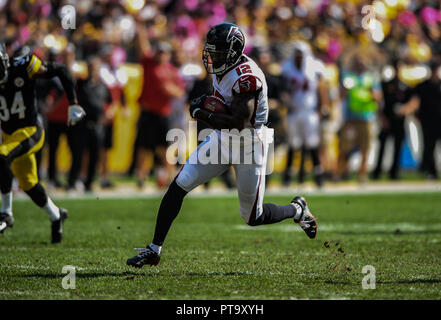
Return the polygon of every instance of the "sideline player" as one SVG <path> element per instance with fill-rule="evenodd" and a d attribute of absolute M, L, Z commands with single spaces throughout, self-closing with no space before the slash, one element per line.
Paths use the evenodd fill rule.
<path fill-rule="evenodd" d="M 296 41 L 293 47 L 294 49 L 292 57 L 284 62 L 282 66 L 282 73 L 287 82 L 291 90 L 291 99 L 288 104 L 289 105 L 288 124 L 288 138 L 289 148 L 287 158 L 287 165 L 285 169 L 283 179 L 286 186 L 290 181 L 290 173 L 294 150 L 302 149 L 306 152 L 302 152 L 302 162 L 303 164 L 305 155 L 309 153 L 313 162 L 314 177 L 316 184 L 320 187 L 322 184 L 322 175 L 323 171 L 320 162 L 319 154 L 320 134 L 320 115 L 324 114 L 328 109 L 328 97 L 324 82 L 323 76 L 325 68 L 322 62 L 315 58 L 312 53 L 308 44 L 303 41 Z M 299 183 L 303 182 L 303 168 L 300 169 Z"/>
<path fill-rule="evenodd" d="M 128 265 L 139 268 L 145 265 L 157 265 L 160 260 L 162 246 L 169 228 L 179 212 L 185 195 L 193 189 L 214 177 L 219 176 L 232 165 L 235 170 L 240 206 L 240 214 L 247 224 L 253 226 L 278 222 L 288 218 L 293 218 L 310 238 L 315 238 L 317 229 L 316 219 L 312 216 L 303 197 L 295 197 L 290 204 L 282 206 L 263 202 L 265 186 L 265 174 L 268 143 L 264 137 L 268 113 L 267 85 L 264 74 L 254 61 L 244 55 L 245 37 L 241 30 L 235 25 L 228 23 L 222 23 L 209 30 L 203 52 L 203 62 L 208 72 L 213 74 L 212 82 L 215 96 L 223 100 L 230 110 L 231 114 L 211 113 L 201 108 L 205 100 L 205 96 L 193 100 L 190 105 L 190 113 L 193 118 L 204 121 L 214 129 L 204 142 L 197 147 L 169 187 L 162 200 L 157 217 L 155 233 L 152 243 L 140 251 L 139 254 L 127 260 Z M 235 161 L 227 146 L 223 146 L 221 129 L 234 129 L 241 130 L 247 128 L 253 134 L 249 137 L 245 136 L 244 141 L 240 146 L 241 152 L 251 144 L 256 161 L 250 164 Z M 220 163 L 202 164 L 196 160 L 207 150 L 216 150 L 222 159 Z"/>
<path fill-rule="evenodd" d="M 14 220 L 12 210 L 12 187 L 13 175 L 17 178 L 20 188 L 31 198 L 34 203 L 46 211 L 51 221 L 51 243 L 61 242 L 63 221 L 67 218 L 67 210 L 57 207 L 47 195 L 45 190 L 38 179 L 35 153 L 42 148 L 44 141 L 44 130 L 42 125 L 37 119 L 37 109 L 35 93 L 35 79 L 58 77 L 61 82 L 69 100 L 68 119 L 69 125 L 73 125 L 81 119 L 85 114 L 84 110 L 78 105 L 73 80 L 66 66 L 55 62 L 48 62 L 44 64 L 37 56 L 33 55 L 29 47 L 25 46 L 20 49 L 10 58 L 3 44 L 0 44 L 0 118 L 2 133 L 2 141 L 0 145 L 0 188 L 1 192 L 0 227 L 0 232 L 14 225 Z"/>

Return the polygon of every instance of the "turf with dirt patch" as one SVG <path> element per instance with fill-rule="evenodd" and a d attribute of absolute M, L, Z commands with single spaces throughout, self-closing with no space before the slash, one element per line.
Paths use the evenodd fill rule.
<path fill-rule="evenodd" d="M 56 202 L 69 209 L 70 216 L 65 225 L 65 238 L 62 244 L 52 246 L 49 242 L 49 221 L 44 213 L 25 199 L 14 202 L 15 226 L 0 236 L 0 299 L 427 299 L 441 299 L 441 193 L 410 194 L 311 196 L 307 198 L 312 211 L 319 219 L 319 230 L 316 240 L 310 240 L 291 219 L 277 224 L 251 228 L 243 222 L 238 212 L 237 197 L 189 198 L 185 200 L 182 211 L 172 227 L 163 249 L 163 256 L 159 266 L 135 270 L 125 265 L 125 260 L 136 253 L 132 248 L 144 246 L 152 238 L 159 199 L 64 199 Z M 362 267 L 371 264 L 376 270 L 376 290 L 362 290 Z M 62 289 L 62 268 L 66 265 L 76 266 L 76 290 Z M 266 197 L 266 201 L 283 204 L 291 200 L 286 197 Z"/>

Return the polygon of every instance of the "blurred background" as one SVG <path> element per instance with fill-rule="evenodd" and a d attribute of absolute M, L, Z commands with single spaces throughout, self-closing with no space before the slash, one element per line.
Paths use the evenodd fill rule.
<path fill-rule="evenodd" d="M 188 100 L 210 90 L 210 82 L 201 60 L 204 38 L 210 26 L 226 21 L 237 24 L 247 36 L 245 52 L 257 62 L 266 75 L 269 88 L 270 108 L 269 126 L 275 129 L 274 173 L 269 177 L 269 186 L 291 186 L 306 183 L 319 187 L 350 182 L 363 184 L 375 181 L 416 181 L 437 180 L 441 161 L 439 141 L 441 137 L 441 1 L 382 0 L 372 1 L 285 0 L 235 1 L 207 0 L 94 0 L 63 1 L 47 0 L 0 0 L 0 37 L 12 51 L 26 44 L 44 61 L 54 60 L 67 64 L 77 81 L 81 106 L 87 106 L 95 96 L 84 83 L 99 83 L 108 89 L 108 96 L 99 101 L 99 107 L 92 111 L 80 133 L 66 126 L 67 100 L 57 80 L 38 81 L 37 95 L 41 118 L 46 128 L 46 144 L 39 156 L 39 172 L 41 179 L 54 189 L 81 192 L 131 185 L 145 191 L 164 189 L 179 167 L 164 163 L 163 131 L 152 132 L 144 127 L 143 114 L 154 114 L 170 128 L 180 128 L 190 135 L 185 157 L 197 144 L 195 128 L 189 127 Z M 303 140 L 293 144 L 289 121 L 298 110 L 293 102 L 297 94 L 311 90 L 308 83 L 295 83 L 285 71 L 287 61 L 295 59 L 295 47 L 300 44 L 313 59 L 315 65 L 304 71 L 318 70 L 320 85 L 316 93 L 316 110 L 319 122 L 318 161 L 311 158 Z M 234 188 L 234 175 L 227 174 L 216 180 L 213 186 Z M 63 28 L 62 22 L 71 8 L 75 14 L 68 19 L 70 28 Z"/>

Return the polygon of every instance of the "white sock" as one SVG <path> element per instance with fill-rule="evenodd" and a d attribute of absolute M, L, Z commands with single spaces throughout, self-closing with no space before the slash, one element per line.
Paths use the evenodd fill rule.
<path fill-rule="evenodd" d="M 2 200 L 0 212 L 5 213 L 6 213 L 12 216 L 12 201 L 13 197 L 12 190 L 11 192 L 4 194 L 2 194 Z"/>
<path fill-rule="evenodd" d="M 45 204 L 44 209 L 48 214 L 49 216 L 51 221 L 55 221 L 59 219 L 60 219 L 60 217 L 59 208 L 54 204 L 50 198 L 51 197 L 48 197 L 46 205 Z"/>
<path fill-rule="evenodd" d="M 162 246 L 154 245 L 156 244 L 151 243 L 149 246 L 150 248 L 158 254 L 162 253 L 161 252 Z"/>

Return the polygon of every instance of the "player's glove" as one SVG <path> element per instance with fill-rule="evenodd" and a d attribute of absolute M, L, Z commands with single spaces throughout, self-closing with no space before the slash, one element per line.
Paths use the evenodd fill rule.
<path fill-rule="evenodd" d="M 86 114 L 83 108 L 80 106 L 76 104 L 74 105 L 70 105 L 68 109 L 68 125 L 71 126 L 72 126 L 79 122 Z"/>
<path fill-rule="evenodd" d="M 189 111 L 192 118 L 195 118 L 196 112 L 201 109 L 204 103 L 207 96 L 206 94 L 192 100 L 190 103 L 190 107 Z"/>

